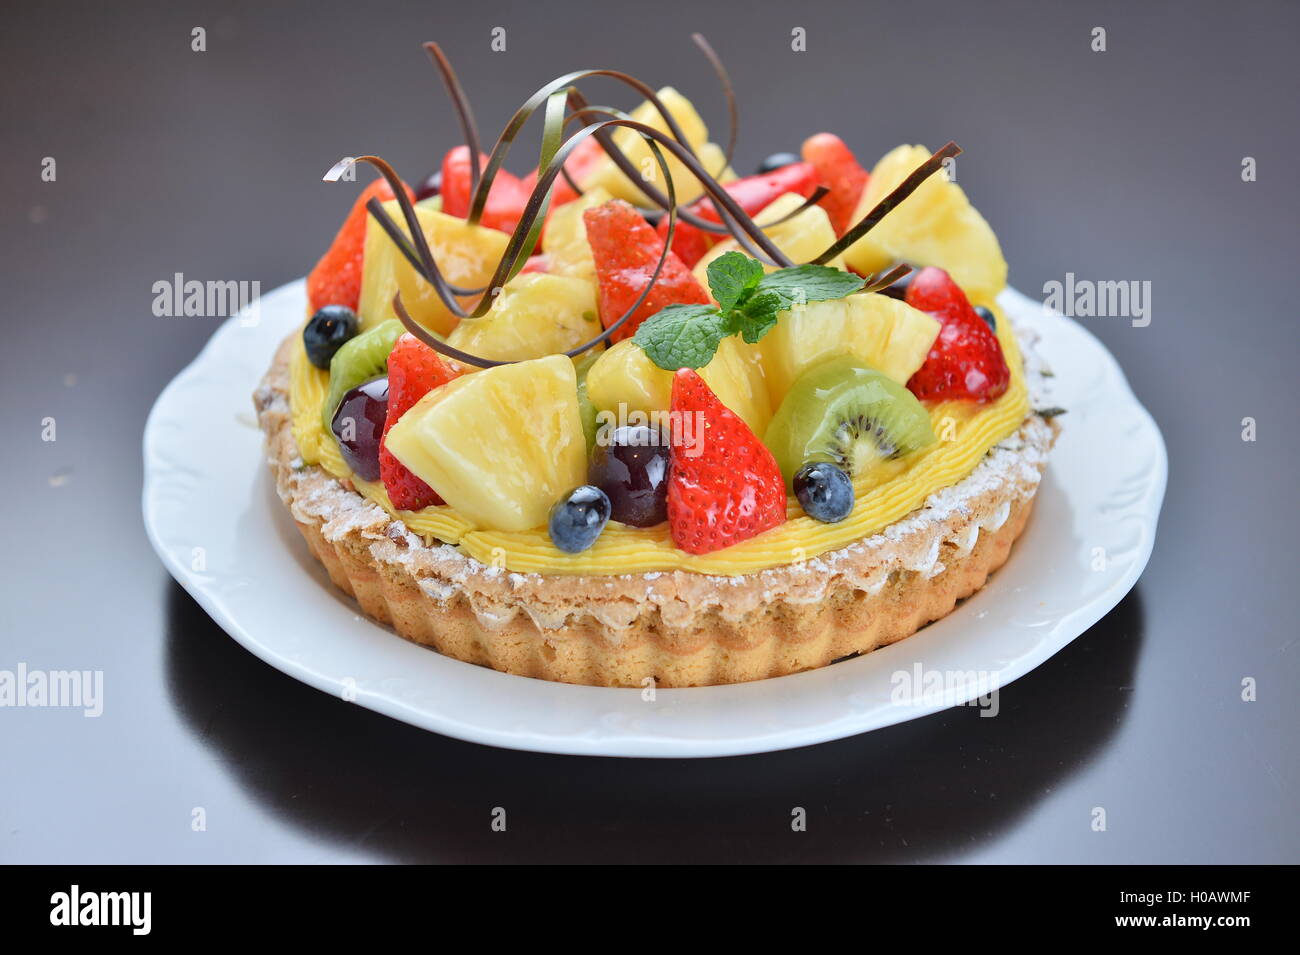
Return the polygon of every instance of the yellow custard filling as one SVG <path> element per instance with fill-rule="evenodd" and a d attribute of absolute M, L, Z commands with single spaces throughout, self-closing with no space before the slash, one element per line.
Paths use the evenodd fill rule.
<path fill-rule="evenodd" d="M 891 476 L 869 488 L 859 487 L 856 505 L 846 520 L 830 525 L 805 516 L 793 497 L 788 499 L 788 520 L 782 525 L 743 542 L 706 555 L 690 555 L 674 547 L 666 524 L 644 530 L 611 521 L 591 549 L 572 556 L 554 547 L 544 527 L 514 533 L 479 529 L 449 506 L 435 506 L 412 512 L 394 509 L 382 485 L 355 479 L 342 459 L 334 439 L 321 422 L 320 409 L 328 390 L 328 373 L 311 365 L 299 339 L 290 363 L 290 399 L 293 433 L 304 463 L 318 465 L 337 478 L 350 480 L 359 492 L 402 521 L 416 535 L 453 544 L 480 561 L 513 571 L 605 575 L 681 570 L 718 575 L 739 575 L 810 559 L 877 532 L 920 506 L 930 495 L 967 477 L 994 445 L 1019 428 L 1030 409 L 1020 352 L 1006 317 L 994 306 L 998 334 L 1011 374 L 1009 389 L 997 400 L 984 406 L 953 400 L 929 408 L 937 443 L 893 463 Z"/>

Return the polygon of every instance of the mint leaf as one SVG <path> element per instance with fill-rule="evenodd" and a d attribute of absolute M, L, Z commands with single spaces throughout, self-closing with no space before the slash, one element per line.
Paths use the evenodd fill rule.
<path fill-rule="evenodd" d="M 842 298 L 864 287 L 865 281 L 857 275 L 828 266 L 807 264 L 780 269 L 763 276 L 757 284 L 757 293 L 770 291 L 782 296 L 787 302 L 786 308 L 797 304 Z"/>
<path fill-rule="evenodd" d="M 733 333 L 739 332 L 745 342 L 751 344 L 757 343 L 777 322 L 779 312 L 789 307 L 786 297 L 777 291 L 760 289 L 752 295 L 741 309 L 734 310 L 728 316 Z"/>
<path fill-rule="evenodd" d="M 707 275 L 710 289 L 722 312 L 726 313 L 744 301 L 764 276 L 764 270 L 761 263 L 737 251 L 729 251 L 710 262 L 707 268 Z"/>
<path fill-rule="evenodd" d="M 724 316 L 715 306 L 698 304 L 679 304 L 668 306 L 646 319 L 638 328 L 633 339 L 659 368 L 672 371 L 684 367 L 699 368 L 711 362 L 722 338 L 726 336 Z"/>
<path fill-rule="evenodd" d="M 632 338 L 658 367 L 668 370 L 703 367 L 712 360 L 723 337 L 739 334 L 747 344 L 758 343 L 776 324 L 780 312 L 805 303 L 841 298 L 865 287 L 864 279 L 833 267 L 807 264 L 785 268 L 766 274 L 762 263 L 738 251 L 728 251 L 710 263 L 707 272 L 710 289 L 719 306 L 692 304 L 670 305 L 645 320 Z"/>

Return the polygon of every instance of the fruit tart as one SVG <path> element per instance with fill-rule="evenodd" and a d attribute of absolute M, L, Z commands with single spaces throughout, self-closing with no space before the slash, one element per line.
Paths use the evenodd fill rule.
<path fill-rule="evenodd" d="M 1032 408 L 1045 373 L 1028 335 L 996 306 L 1007 271 L 995 234 L 945 168 L 959 148 L 896 147 L 868 170 L 838 136 L 820 132 L 741 178 L 688 99 L 611 69 L 567 73 L 531 95 L 487 153 L 452 68 L 436 44 L 425 44 L 458 110 L 464 141 L 413 189 L 379 156 L 345 158 L 325 178 L 353 182 L 359 169 L 377 171 L 307 280 L 305 324 L 281 344 L 255 397 L 277 489 L 312 552 L 365 613 L 405 637 L 459 660 L 546 680 L 610 686 L 691 686 L 756 680 L 814 668 L 900 640 L 951 611 L 1005 561 L 1029 517 L 1057 424 Z M 519 178 L 503 162 L 535 113 L 542 127 L 537 169 Z M 629 87 L 645 102 L 629 113 L 590 105 L 581 88 L 596 79 Z M 732 104 L 734 97 L 718 57 L 698 36 Z"/>

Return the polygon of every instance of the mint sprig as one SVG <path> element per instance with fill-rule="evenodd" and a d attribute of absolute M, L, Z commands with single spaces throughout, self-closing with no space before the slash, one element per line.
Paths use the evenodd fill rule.
<path fill-rule="evenodd" d="M 707 268 L 707 275 L 710 288 L 721 312 L 726 313 L 744 302 L 752 293 L 764 276 L 764 270 L 761 263 L 738 252 L 728 252 L 710 262 Z"/>
<path fill-rule="evenodd" d="M 757 343 L 776 324 L 779 313 L 808 303 L 845 297 L 864 287 L 864 280 L 854 274 L 827 266 L 807 264 L 780 269 L 766 274 L 761 263 L 737 251 L 729 251 L 711 262 L 706 270 L 710 289 L 718 305 L 670 305 L 644 320 L 632 339 L 658 367 L 668 370 L 703 367 L 713 358 L 722 339 L 738 333 L 746 343 Z"/>
<path fill-rule="evenodd" d="M 668 306 L 644 321 L 638 328 L 633 339 L 659 367 L 670 370 L 685 367 L 697 368 L 706 365 L 712 360 L 722 338 L 729 334 L 724 328 L 724 316 L 717 307 L 703 304 L 677 304 Z"/>

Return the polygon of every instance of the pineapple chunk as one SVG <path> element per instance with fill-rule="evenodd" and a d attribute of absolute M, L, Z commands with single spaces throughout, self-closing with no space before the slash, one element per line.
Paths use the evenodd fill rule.
<path fill-rule="evenodd" d="M 1007 266 L 992 228 L 969 201 L 961 187 L 948 179 L 941 169 L 925 181 L 916 191 L 845 252 L 845 260 L 859 273 L 870 274 L 897 262 L 944 268 L 973 301 L 990 303 L 1006 284 Z M 899 146 L 882 158 L 875 167 L 853 216 L 856 222 L 880 200 L 932 155 L 924 146 Z"/>
<path fill-rule="evenodd" d="M 785 221 L 763 228 L 764 233 L 769 236 L 780 250 L 796 263 L 807 262 L 819 255 L 837 239 L 827 213 L 819 206 L 812 206 Z M 765 207 L 754 219 L 760 226 L 790 214 L 804 202 L 805 198 L 795 193 L 786 193 Z M 710 248 L 693 269 L 693 273 L 702 286 L 708 289 L 707 268 L 709 263 L 728 251 L 743 251 L 735 238 L 728 238 Z M 832 267 L 844 269 L 844 260 L 839 255 L 826 264 Z M 775 268 L 768 266 L 766 270 L 771 271 Z"/>
<path fill-rule="evenodd" d="M 679 125 L 686 139 L 707 171 L 722 182 L 735 178 L 735 173 L 725 166 L 725 157 L 720 147 L 708 141 L 708 130 L 692 103 L 670 86 L 657 91 L 660 100 Z M 636 185 L 630 181 L 608 156 L 604 156 L 579 184 L 585 189 L 603 188 L 615 197 L 624 199 L 635 205 L 646 206 L 650 202 Z M 660 181 L 663 173 L 643 137 L 632 129 L 620 128 L 613 133 L 615 143 L 646 180 L 666 191 Z M 677 203 L 683 204 L 697 198 L 703 190 L 698 181 L 677 158 L 666 150 L 662 150 L 677 193 Z M 646 100 L 630 114 L 631 118 L 665 133 L 669 133 L 668 125 L 653 104 Z"/>
<path fill-rule="evenodd" d="M 597 279 L 593 255 L 587 238 L 583 215 L 586 210 L 602 204 L 612 198 L 608 191 L 600 187 L 588 190 L 577 199 L 559 206 L 550 214 L 542 236 L 542 247 L 549 260 L 549 271 L 553 274 L 582 278 L 594 283 Z"/>
<path fill-rule="evenodd" d="M 763 435 L 774 411 L 768 396 L 758 346 L 745 343 L 740 337 L 731 336 L 723 339 L 713 359 L 699 371 L 700 376 L 723 403 L 743 420 L 756 435 Z"/>
<path fill-rule="evenodd" d="M 385 444 L 398 460 L 437 491 L 446 503 L 478 527 L 504 531 L 521 531 L 544 525 L 553 502 L 586 480 L 587 452 L 578 402 L 577 383 L 573 362 L 563 355 L 494 367 L 463 376 L 429 392 L 391 427 Z"/>
<path fill-rule="evenodd" d="M 627 338 L 607 349 L 592 365 L 587 374 L 587 396 L 597 410 L 618 413 L 621 405 L 627 412 L 636 411 L 649 412 L 667 410 L 670 405 L 672 373 L 657 367 L 637 344 Z"/>
<path fill-rule="evenodd" d="M 777 323 L 759 343 L 772 408 L 779 407 L 794 380 L 807 368 L 837 355 L 850 354 L 904 385 L 925 360 L 940 330 L 939 321 L 896 299 L 878 294 L 855 294 L 843 299 L 811 303 L 801 308 L 781 313 Z"/>
<path fill-rule="evenodd" d="M 526 273 L 518 276 L 505 286 L 485 316 L 463 319 L 447 338 L 448 344 L 477 356 L 503 361 L 520 361 L 565 352 L 590 339 L 600 332 L 595 285 L 587 279 L 541 273 Z"/>
<path fill-rule="evenodd" d="M 455 327 L 457 319 L 440 299 L 432 286 L 420 277 L 373 218 L 367 217 L 359 311 L 363 330 L 396 316 L 391 304 L 394 294 L 400 290 L 405 307 L 414 319 L 424 326 L 444 335 Z M 485 286 L 491 278 L 508 244 L 509 236 L 494 229 L 472 225 L 423 204 L 416 207 L 416 214 L 433 256 L 446 279 L 454 285 L 473 288 Z M 406 235 L 410 234 L 396 199 L 384 203 L 385 210 Z M 462 299 L 466 304 L 475 298 Z"/>
<path fill-rule="evenodd" d="M 695 149 L 697 158 L 705 170 L 719 183 L 727 183 L 739 178 L 734 169 L 727 165 L 725 154 L 721 146 L 712 142 L 707 142 Z M 692 199 L 704 194 L 703 188 L 692 174 L 684 185 L 675 176 L 674 184 L 678 189 L 678 203 L 682 204 L 690 200 L 683 198 L 682 193 L 683 188 L 689 189 L 693 192 Z"/>
<path fill-rule="evenodd" d="M 629 338 L 608 349 L 592 366 L 587 377 L 587 396 L 598 410 L 624 415 L 636 411 L 651 414 L 670 410 L 673 373 L 655 365 L 640 347 Z M 723 338 L 710 364 L 698 369 L 700 376 L 726 406 L 744 420 L 755 433 L 761 435 L 771 418 L 772 408 L 764 382 L 758 346 L 745 344 L 739 337 Z"/>

